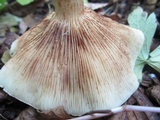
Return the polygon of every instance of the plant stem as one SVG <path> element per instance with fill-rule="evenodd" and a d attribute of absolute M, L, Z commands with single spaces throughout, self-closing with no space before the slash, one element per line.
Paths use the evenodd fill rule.
<path fill-rule="evenodd" d="M 86 120 L 94 119 L 98 118 L 111 115 L 114 114 L 115 114 L 126 111 L 133 111 L 148 112 L 155 112 L 160 113 L 160 107 L 156 107 L 142 106 L 127 105 L 123 105 L 125 106 L 118 107 L 110 110 L 106 110 L 106 114 L 103 109 L 103 113 L 99 113 L 102 111 L 98 112 L 97 110 L 94 114 L 94 111 L 92 112 L 93 114 L 91 114 L 75 118 L 69 120 L 83 120 L 81 119 Z"/>
<path fill-rule="evenodd" d="M 75 19 L 80 16 L 81 13 L 83 9 L 83 0 L 54 0 L 53 5 L 54 3 L 55 9 L 55 10 L 57 18 L 59 18 L 59 20 L 66 20 Z"/>

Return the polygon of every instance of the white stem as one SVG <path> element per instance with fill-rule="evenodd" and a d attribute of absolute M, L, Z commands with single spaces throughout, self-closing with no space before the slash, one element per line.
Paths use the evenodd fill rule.
<path fill-rule="evenodd" d="M 123 105 L 125 106 L 118 107 L 110 110 L 110 112 L 102 113 L 96 113 L 92 114 L 79 117 L 71 119 L 69 120 L 89 120 L 99 118 L 106 116 L 107 116 L 118 113 L 126 111 L 134 111 L 149 112 L 155 112 L 160 113 L 160 107 L 156 107 L 142 106 L 127 105 Z M 106 111 L 108 111 L 107 109 Z"/>
<path fill-rule="evenodd" d="M 155 112 L 160 113 L 160 107 L 156 107 L 142 106 L 135 106 L 131 105 L 127 105 L 125 106 L 121 106 L 125 108 L 124 109 L 123 111 L 135 111 L 148 112 Z"/>
<path fill-rule="evenodd" d="M 89 120 L 103 117 L 108 116 L 108 114 L 106 113 L 101 113 L 103 114 L 99 113 L 95 113 L 91 115 L 87 115 L 75 118 L 71 119 L 68 120 Z"/>

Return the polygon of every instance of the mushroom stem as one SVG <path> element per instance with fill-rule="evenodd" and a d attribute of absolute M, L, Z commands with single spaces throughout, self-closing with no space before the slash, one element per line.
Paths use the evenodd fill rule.
<path fill-rule="evenodd" d="M 83 0 L 54 0 L 53 5 L 54 3 L 55 9 L 55 10 L 57 18 L 59 18 L 59 20 L 70 20 L 71 18 L 75 19 L 80 16 L 81 11 L 82 13 L 83 7 Z"/>

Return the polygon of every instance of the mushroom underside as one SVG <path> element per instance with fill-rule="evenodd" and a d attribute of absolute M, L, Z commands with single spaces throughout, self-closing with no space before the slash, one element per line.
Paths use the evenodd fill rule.
<path fill-rule="evenodd" d="M 71 115 L 78 116 L 93 110 L 104 109 L 110 109 L 121 105 L 127 100 L 138 87 L 139 83 L 133 71 L 135 60 L 142 46 L 138 37 L 130 37 L 136 34 L 141 36 L 140 40 L 143 41 L 143 36 L 141 32 L 116 23 L 108 19 L 99 16 L 95 17 L 95 12 L 83 15 L 79 20 L 72 22 L 58 22 L 54 13 L 51 14 L 35 27 L 30 30 L 17 40 L 16 41 L 18 44 L 14 46 L 16 48 L 10 48 L 16 51 L 15 55 L 7 63 L 0 71 L 0 84 L 7 93 L 23 102 L 43 111 L 51 110 L 60 106 L 63 106 L 66 111 Z"/>

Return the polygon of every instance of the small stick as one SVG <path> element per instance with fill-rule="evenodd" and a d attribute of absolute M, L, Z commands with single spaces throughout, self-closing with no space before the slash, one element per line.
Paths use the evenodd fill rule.
<path fill-rule="evenodd" d="M 155 112 L 160 113 L 160 107 L 156 107 L 142 106 L 126 105 L 119 107 L 109 110 L 102 110 L 92 111 L 90 112 L 86 115 L 71 119 L 68 120 L 89 120 L 103 117 L 108 116 L 122 112 L 129 111 L 133 111 L 148 112 Z M 102 113 L 100 112 L 103 111 Z"/>

